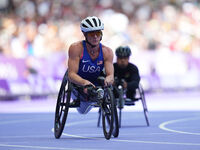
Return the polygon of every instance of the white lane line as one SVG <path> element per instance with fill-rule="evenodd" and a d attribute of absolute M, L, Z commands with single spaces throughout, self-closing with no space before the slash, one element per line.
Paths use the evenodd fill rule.
<path fill-rule="evenodd" d="M 169 145 L 178 145 L 193 146 L 200 146 L 200 143 L 184 143 L 172 142 L 152 141 L 147 141 L 131 140 L 127 140 L 115 139 L 111 139 L 108 141 L 121 142 L 136 143 L 152 144 L 156 144 Z M 78 135 L 65 133 L 62 133 L 62 135 L 70 137 L 78 138 L 87 139 L 102 140 L 107 140 L 104 138 L 98 137 L 100 138 L 95 137 L 91 137 Z M 89 122 L 93 122 L 97 120 L 87 120 L 85 121 L 80 121 L 69 124 L 67 125 L 70 126 L 80 124 L 84 124 Z M 54 128 L 53 127 L 51 131 L 54 132 Z"/>
<path fill-rule="evenodd" d="M 200 143 L 183 143 L 169 142 L 164 142 L 160 141 L 162 142 L 154 141 L 145 141 L 131 140 L 122 140 L 118 139 L 120 140 L 116 139 L 111 139 L 111 141 L 123 142 L 136 143 L 140 143 L 151 144 L 155 144 L 170 145 L 178 145 L 193 146 L 200 146 Z"/>
<path fill-rule="evenodd" d="M 200 135 L 200 133 L 187 132 L 185 131 L 174 130 L 166 127 L 167 125 L 176 123 L 181 122 L 189 121 L 194 120 L 199 120 L 200 118 L 200 117 L 195 117 L 191 118 L 187 118 L 174 120 L 173 120 L 161 123 L 159 126 L 160 129 L 171 132 L 183 134 L 198 135 Z"/>
<path fill-rule="evenodd" d="M 0 147 L 9 147 L 20 148 L 24 148 L 39 149 L 47 149 L 62 150 L 85 150 L 82 148 L 76 148 L 72 147 L 74 148 L 69 148 L 55 147 L 51 147 L 37 146 L 32 146 L 18 145 L 3 144 L 0 144 Z M 89 150 L 88 147 L 87 150 Z"/>
<path fill-rule="evenodd" d="M 24 148 L 39 149 L 46 149 L 53 150 L 51 149 L 58 150 L 94 150 L 96 149 L 92 149 L 86 148 L 87 149 L 81 148 L 73 148 L 75 147 L 71 148 L 55 147 L 37 146 L 26 145 L 22 145 L 6 144 L 0 143 L 0 147 L 7 147 L 20 148 Z M 37 118 L 35 119 L 31 119 L 17 120 L 5 121 L 0 123 L 0 125 L 9 124 L 20 123 L 24 122 L 28 122 L 41 121 L 41 119 L 37 119 Z M 70 123 L 69 123 L 65 126 L 69 126 L 76 125 L 81 123 L 85 124 L 83 123 L 88 123 L 96 121 L 96 118 L 95 120 L 81 121 Z M 50 120 L 48 119 L 43 119 L 43 121 L 46 120 Z M 0 138 L 7 138 L 7 136 L 3 137 Z M 29 136 L 32 137 L 34 136 Z M 26 137 L 28 137 L 27 135 Z"/>
<path fill-rule="evenodd" d="M 150 144 L 154 144 L 169 145 L 178 145 L 193 146 L 200 146 L 200 143 L 186 143 L 170 142 L 164 142 L 160 141 L 162 142 L 154 141 L 148 141 L 132 140 L 127 140 L 115 139 L 111 139 L 108 141 L 120 142 L 135 143 L 139 143 Z M 64 136 L 79 138 L 86 139 L 90 139 L 101 140 L 105 140 L 104 138 L 100 138 L 90 137 L 83 136 L 71 134 L 63 133 Z"/>

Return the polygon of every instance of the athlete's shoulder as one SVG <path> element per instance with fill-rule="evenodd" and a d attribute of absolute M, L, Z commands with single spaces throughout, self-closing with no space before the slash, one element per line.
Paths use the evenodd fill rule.
<path fill-rule="evenodd" d="M 138 67 L 134 64 L 129 62 L 128 67 L 130 70 L 138 70 Z"/>
<path fill-rule="evenodd" d="M 82 41 L 78 41 L 73 43 L 70 45 L 70 48 L 82 48 L 83 46 L 82 45 Z"/>
<path fill-rule="evenodd" d="M 112 51 L 112 49 L 107 46 L 103 44 L 102 45 L 102 49 L 106 51 Z"/>
<path fill-rule="evenodd" d="M 113 53 L 112 49 L 107 46 L 106 46 L 102 44 L 102 50 L 105 57 L 105 55 L 108 56 L 112 56 L 113 58 Z"/>
<path fill-rule="evenodd" d="M 81 55 L 81 54 L 83 50 L 83 48 L 82 41 L 78 41 L 73 43 L 72 43 L 69 48 L 69 55 Z"/>

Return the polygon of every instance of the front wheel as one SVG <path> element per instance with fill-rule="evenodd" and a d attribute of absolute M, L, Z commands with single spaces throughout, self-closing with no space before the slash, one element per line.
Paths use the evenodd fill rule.
<path fill-rule="evenodd" d="M 114 113 L 114 120 L 113 127 L 114 125 L 113 129 L 113 133 L 112 133 L 114 137 L 118 137 L 119 133 L 119 125 L 118 116 L 116 104 L 115 102 Z"/>
<path fill-rule="evenodd" d="M 102 123 L 104 135 L 107 140 L 110 139 L 112 134 L 113 134 L 114 137 L 117 137 L 119 133 L 118 120 L 116 106 L 114 100 L 114 98 L 112 90 L 110 88 L 106 88 L 105 91 L 105 96 L 104 101 L 102 105 Z"/>

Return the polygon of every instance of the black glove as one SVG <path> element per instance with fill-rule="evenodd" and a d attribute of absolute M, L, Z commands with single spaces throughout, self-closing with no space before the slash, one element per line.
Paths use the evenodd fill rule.
<path fill-rule="evenodd" d="M 96 96 L 97 93 L 95 88 L 91 85 L 87 85 L 83 88 L 87 88 L 87 92 L 89 96 Z"/>

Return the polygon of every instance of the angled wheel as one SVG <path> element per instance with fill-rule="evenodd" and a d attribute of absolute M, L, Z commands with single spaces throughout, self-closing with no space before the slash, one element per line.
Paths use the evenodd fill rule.
<path fill-rule="evenodd" d="M 71 96 L 71 84 L 68 82 L 67 73 L 66 71 L 64 78 L 63 78 L 61 86 L 58 94 L 56 108 L 55 114 L 54 129 L 54 134 L 55 138 L 60 138 L 60 137 L 62 134 L 67 118 L 69 108 L 69 104 Z"/>
<path fill-rule="evenodd" d="M 111 89 L 110 88 L 106 88 L 105 91 L 105 96 L 104 101 L 102 105 L 102 123 L 104 135 L 106 139 L 110 139 L 112 134 L 113 134 L 113 136 L 117 137 L 119 133 L 118 121 L 117 112 L 114 100 L 114 97 Z"/>
<path fill-rule="evenodd" d="M 116 100 L 115 102 L 114 113 L 114 120 L 113 127 L 113 131 L 112 135 L 115 137 L 118 137 L 119 133 L 119 125 L 118 116 L 116 104 Z M 121 120 L 120 119 L 120 121 L 121 121 Z"/>
<path fill-rule="evenodd" d="M 145 98 L 144 91 L 141 85 L 139 85 L 139 90 L 140 94 L 143 107 L 144 114 L 147 126 L 151 125 L 150 124 L 148 118 L 148 112 Z"/>
<path fill-rule="evenodd" d="M 118 121 L 119 119 L 118 123 L 120 129 L 121 126 L 121 122 L 122 110 L 124 107 L 124 105 L 125 101 L 124 103 L 123 93 L 124 95 L 123 90 L 121 86 L 118 90 L 119 98 L 117 100 L 118 106 L 117 104 L 119 111 Z"/>

